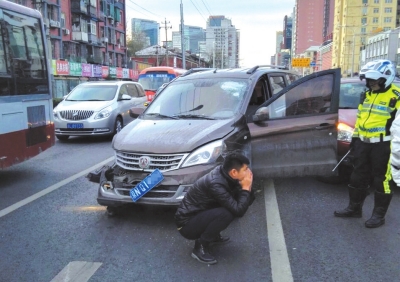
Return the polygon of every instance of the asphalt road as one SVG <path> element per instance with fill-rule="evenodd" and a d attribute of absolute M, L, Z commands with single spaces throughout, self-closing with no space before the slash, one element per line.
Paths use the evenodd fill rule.
<path fill-rule="evenodd" d="M 92 169 L 113 156 L 110 139 L 71 138 L 69 142 L 62 143 L 57 141 L 55 146 L 33 159 L 0 172 L 0 281 L 235 281 L 400 281 L 399 227 L 400 211 L 399 203 L 400 189 L 396 191 L 387 215 L 385 225 L 376 229 L 366 229 L 363 222 L 369 218 L 373 205 L 372 194 L 366 199 L 363 219 L 334 218 L 333 210 L 347 206 L 347 192 L 345 184 L 324 184 L 312 178 L 298 178 L 262 181 L 256 181 L 254 188 L 257 192 L 257 198 L 244 217 L 235 220 L 223 234 L 231 237 L 231 243 L 211 248 L 218 261 L 216 265 L 209 266 L 198 262 L 189 256 L 194 243 L 179 236 L 173 221 L 174 208 L 133 207 L 126 209 L 120 217 L 108 218 L 104 207 L 99 206 L 96 201 L 97 185 L 86 181 L 83 171 Z"/>

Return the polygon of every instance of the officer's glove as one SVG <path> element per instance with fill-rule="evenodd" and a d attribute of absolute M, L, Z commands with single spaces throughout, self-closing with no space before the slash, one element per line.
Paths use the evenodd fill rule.
<path fill-rule="evenodd" d="M 350 150 L 354 150 L 357 142 L 358 142 L 359 138 L 355 137 L 353 137 L 351 142 L 350 145 Z"/>

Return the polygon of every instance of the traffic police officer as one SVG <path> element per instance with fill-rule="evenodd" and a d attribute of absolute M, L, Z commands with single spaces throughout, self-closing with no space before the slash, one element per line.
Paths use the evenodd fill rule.
<path fill-rule="evenodd" d="M 392 188 L 396 186 L 392 179 L 390 161 L 390 128 L 400 105 L 400 88 L 392 84 L 395 77 L 396 71 L 395 65 L 390 60 L 377 60 L 376 63 L 365 72 L 366 85 L 368 88 L 364 101 L 361 101 L 358 110 L 357 119 L 350 147 L 354 156 L 354 169 L 351 175 L 348 187 L 350 201 L 348 207 L 343 210 L 333 212 L 336 217 L 354 217 L 358 218 L 362 217 L 362 207 L 370 186 L 374 189 L 374 207 L 371 218 L 365 222 L 365 226 L 369 228 L 375 228 L 385 224 L 385 216 L 392 197 Z"/>

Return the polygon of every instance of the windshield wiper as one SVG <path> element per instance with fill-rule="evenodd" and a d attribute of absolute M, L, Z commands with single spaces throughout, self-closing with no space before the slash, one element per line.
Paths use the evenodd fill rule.
<path fill-rule="evenodd" d="M 216 119 L 208 116 L 201 115 L 189 114 L 179 114 L 181 115 L 176 115 L 173 117 L 182 118 L 190 118 L 201 119 L 214 120 Z"/>
<path fill-rule="evenodd" d="M 179 118 L 175 116 L 171 116 L 165 115 L 158 113 L 148 113 L 144 115 L 149 116 L 154 116 L 162 118 L 178 119 L 179 119 Z"/>

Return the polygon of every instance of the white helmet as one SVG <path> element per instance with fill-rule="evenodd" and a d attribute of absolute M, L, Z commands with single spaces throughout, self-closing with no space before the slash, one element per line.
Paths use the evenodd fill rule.
<path fill-rule="evenodd" d="M 363 75 L 367 80 L 369 79 L 376 80 L 380 80 L 379 84 L 383 86 L 384 83 L 384 88 L 387 88 L 393 81 L 395 77 L 396 73 L 396 66 L 389 60 L 381 59 L 383 60 L 376 60 L 373 65 L 368 65 L 368 69 Z"/>

